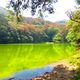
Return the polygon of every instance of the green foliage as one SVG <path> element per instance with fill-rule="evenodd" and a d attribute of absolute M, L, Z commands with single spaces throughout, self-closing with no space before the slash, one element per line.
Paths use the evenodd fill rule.
<path fill-rule="evenodd" d="M 53 38 L 53 42 L 67 42 L 67 39 L 66 38 L 69 28 L 66 26 L 64 27 L 60 30 L 58 32 Z"/>
<path fill-rule="evenodd" d="M 67 37 L 66 37 L 69 42 L 77 42 L 80 38 L 80 23 L 79 23 L 72 21 L 71 23 L 71 27 L 68 33 Z M 69 25 L 70 27 L 70 24 Z"/>
<path fill-rule="evenodd" d="M 0 28 L 0 43 L 7 43 L 8 41 L 8 31 L 7 27 L 6 27 L 3 25 L 1 25 Z"/>
<path fill-rule="evenodd" d="M 0 43 L 7 43 L 8 41 L 8 32 L 9 26 L 8 22 L 5 17 L 4 15 L 0 15 Z"/>
<path fill-rule="evenodd" d="M 13 11 L 9 10 L 8 11 L 7 9 L 8 13 L 6 16 L 7 20 L 10 21 L 14 21 L 15 19 L 15 13 Z"/>
<path fill-rule="evenodd" d="M 70 64 L 74 65 L 76 68 L 75 73 L 76 71 L 76 74 L 74 80 L 80 80 L 80 53 L 79 55 L 80 50 L 77 49 L 77 53 L 79 54 L 77 54 L 71 58 L 70 59 Z"/>
<path fill-rule="evenodd" d="M 0 27 L 2 25 L 7 26 L 8 25 L 8 21 L 6 19 L 4 15 L 0 14 Z"/>
<path fill-rule="evenodd" d="M 52 28 L 50 27 L 44 30 L 44 31 L 48 37 L 48 40 L 46 41 L 52 42 L 53 41 L 53 37 L 57 34 L 58 30 L 57 28 Z"/>
<path fill-rule="evenodd" d="M 68 11 L 67 14 L 70 19 L 71 20 L 75 22 L 76 22 L 80 23 L 80 10 L 76 10 L 74 11 Z"/>
<path fill-rule="evenodd" d="M 80 22 L 80 10 L 77 10 L 73 12 L 73 19 L 78 20 L 76 21 Z"/>
<path fill-rule="evenodd" d="M 62 35 L 58 33 L 58 34 L 55 35 L 55 37 L 53 37 L 53 41 L 56 42 L 62 42 Z"/>
<path fill-rule="evenodd" d="M 7 13 L 6 18 L 10 23 L 12 21 L 13 23 L 13 21 L 18 23 L 19 22 L 23 21 L 22 20 L 22 16 L 21 15 L 17 16 L 16 16 L 15 12 L 14 12 L 11 10 L 7 10 L 8 14 Z"/>
<path fill-rule="evenodd" d="M 80 42 L 80 10 L 75 11 L 73 13 L 75 14 L 72 14 L 72 18 L 71 19 L 67 24 L 70 28 L 68 33 L 67 37 L 66 37 L 69 42 L 71 42 L 79 44 Z"/>
<path fill-rule="evenodd" d="M 80 5 L 80 0 L 76 0 L 77 4 Z"/>
<path fill-rule="evenodd" d="M 21 29 L 19 28 L 12 27 L 9 25 L 7 20 L 5 19 L 3 18 L 5 17 L 1 17 L 0 20 L 1 18 L 0 22 L 2 20 L 3 21 L 4 21 L 4 25 L 3 23 L 2 25 L 3 22 L 2 23 L 0 23 L 0 43 L 32 43 L 47 42 L 52 41 L 53 36 L 57 33 L 57 29 L 51 28 L 47 28 L 49 29 L 42 30 L 43 28 L 34 27 L 30 25 L 29 28 L 27 24 L 24 26 L 25 27 Z M 29 29 L 24 29 L 27 28 Z M 17 26 L 19 27 L 19 25 Z"/>
<path fill-rule="evenodd" d="M 52 42 L 53 41 L 53 37 L 59 32 L 59 28 L 55 27 L 36 27 L 32 25 L 28 24 L 23 23 L 25 24 L 20 23 L 22 24 L 15 24 L 14 20 L 13 22 L 14 18 L 13 20 L 14 16 L 13 18 L 14 13 L 11 11 L 10 12 L 11 16 L 10 14 L 9 16 L 6 20 L 5 16 L 0 16 L 0 43 L 32 43 L 47 42 Z M 10 22 L 10 21 L 13 23 L 9 23 L 12 25 L 10 25 L 8 24 L 8 20 Z M 62 36 L 64 35 L 63 33 Z"/>
<path fill-rule="evenodd" d="M 54 11 L 53 7 L 53 3 L 55 3 L 59 0 L 10 0 L 9 6 L 7 7 L 11 7 L 14 11 L 18 22 L 19 22 L 22 10 L 24 10 L 28 8 L 31 9 L 32 16 L 33 15 L 38 11 L 36 10 L 40 11 L 44 11 L 42 12 L 48 11 L 49 13 L 53 13 Z M 42 17 L 41 14 L 40 16 Z"/>

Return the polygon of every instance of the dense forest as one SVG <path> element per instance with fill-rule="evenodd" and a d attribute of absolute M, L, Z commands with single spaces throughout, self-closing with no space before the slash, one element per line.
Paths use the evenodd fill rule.
<path fill-rule="evenodd" d="M 45 21 L 41 24 L 38 23 L 40 22 L 39 20 L 37 24 L 37 18 L 35 22 L 32 21 L 33 22 L 30 21 L 28 21 L 32 23 L 31 24 L 25 23 L 26 21 L 25 19 L 25 22 L 22 22 L 18 24 L 17 25 L 15 21 L 7 21 L 6 17 L 2 16 L 0 16 L 1 17 L 0 20 L 1 18 L 0 22 L 1 26 L 0 28 L 1 32 L 0 30 L 1 35 L 0 33 L 1 37 L 0 35 L 0 43 L 32 43 L 47 42 L 53 42 L 54 41 L 54 37 L 56 34 L 60 32 L 61 34 L 62 30 L 66 27 L 65 26 L 60 24 L 54 23 L 45 23 Z M 4 23 L 5 24 L 2 23 L 3 21 Z"/>
<path fill-rule="evenodd" d="M 71 20 L 67 21 L 65 25 L 57 23 L 53 23 L 51 22 L 45 21 L 42 19 L 36 19 L 38 18 L 31 20 L 33 19 L 29 18 L 23 17 L 21 22 L 20 22 L 17 24 L 15 20 L 14 14 L 13 12 L 9 10 L 7 15 L 0 14 L 0 43 L 32 43 L 47 42 L 65 42 L 70 43 L 70 42 L 74 43 L 78 43 L 76 44 L 80 43 L 80 29 L 79 25 L 80 26 L 79 22 L 76 22 L 79 21 L 80 10 L 77 10 L 71 13 L 72 14 L 68 13 L 70 15 L 71 15 L 73 20 L 69 19 Z M 76 19 L 77 21 L 75 21 Z"/>

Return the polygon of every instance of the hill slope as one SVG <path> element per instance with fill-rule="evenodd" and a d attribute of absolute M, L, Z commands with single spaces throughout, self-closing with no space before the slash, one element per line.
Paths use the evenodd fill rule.
<path fill-rule="evenodd" d="M 40 25 L 41 26 L 48 24 L 49 24 L 53 23 L 49 21 L 45 21 L 42 19 L 29 17 L 23 17 L 23 22 L 25 23 L 32 24 L 38 26 Z"/>
<path fill-rule="evenodd" d="M 60 24 L 59 22 L 53 23 L 49 21 L 45 21 L 42 19 L 29 17 L 23 17 L 23 23 L 29 24 L 40 27 L 45 26 L 49 27 L 53 27 L 64 26 L 64 24 Z M 0 15 L 4 15 L 8 14 L 7 10 L 4 8 L 0 7 Z"/>
<path fill-rule="evenodd" d="M 6 15 L 7 14 L 8 14 L 7 10 L 5 8 L 1 7 L 0 8 L 0 14 Z"/>
<path fill-rule="evenodd" d="M 61 24 L 66 24 L 67 20 L 63 20 L 59 21 L 56 21 L 56 23 Z"/>

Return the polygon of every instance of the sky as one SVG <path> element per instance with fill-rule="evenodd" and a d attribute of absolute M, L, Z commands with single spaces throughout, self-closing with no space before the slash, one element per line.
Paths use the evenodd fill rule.
<path fill-rule="evenodd" d="M 74 6 L 76 5 L 75 0 L 58 0 L 58 2 L 54 4 L 55 12 L 56 13 L 52 14 L 45 13 L 44 19 L 50 21 L 54 22 L 57 21 L 64 20 L 68 20 L 69 19 L 65 12 L 68 10 L 74 10 L 75 9 Z M 5 8 L 5 7 L 9 1 L 10 0 L 1 0 L 0 2 L 0 6 Z M 30 11 L 26 12 L 28 11 L 24 11 L 22 14 L 24 15 L 22 16 L 31 17 L 38 17 L 36 16 L 31 16 L 31 15 Z"/>

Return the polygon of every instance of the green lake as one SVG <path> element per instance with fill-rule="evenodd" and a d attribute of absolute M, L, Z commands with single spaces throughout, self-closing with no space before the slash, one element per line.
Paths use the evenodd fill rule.
<path fill-rule="evenodd" d="M 76 50 L 75 46 L 67 44 L 57 44 L 49 43 L 51 44 L 47 43 L 43 43 L 45 44 L 0 44 L 0 77 L 2 77 L 10 75 L 15 72 L 20 71 L 18 70 L 23 70 L 27 69 L 36 68 L 42 67 L 49 64 L 53 63 L 60 60 L 69 58 L 73 55 L 75 54 Z"/>

